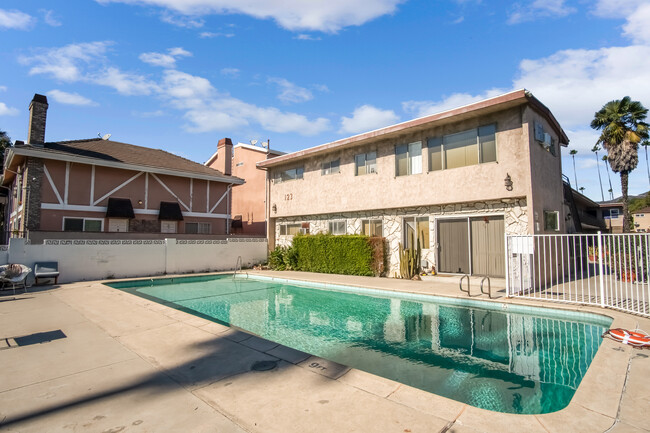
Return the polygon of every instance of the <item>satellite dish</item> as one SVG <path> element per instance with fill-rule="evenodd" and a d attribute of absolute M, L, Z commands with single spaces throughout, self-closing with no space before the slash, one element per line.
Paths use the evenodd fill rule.
<path fill-rule="evenodd" d="M 111 136 L 113 134 L 108 133 L 110 134 L 106 134 L 102 136 L 102 140 L 108 140 Z"/>
<path fill-rule="evenodd" d="M 255 139 L 251 139 L 253 140 L 250 140 L 251 145 L 256 145 L 258 142 L 259 141 Z"/>
<path fill-rule="evenodd" d="M 261 143 L 262 147 L 266 148 L 267 146 L 268 148 L 268 142 L 263 142 Z"/>

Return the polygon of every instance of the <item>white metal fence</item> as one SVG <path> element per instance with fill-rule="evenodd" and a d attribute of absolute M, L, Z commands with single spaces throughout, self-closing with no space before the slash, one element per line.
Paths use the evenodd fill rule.
<path fill-rule="evenodd" d="M 599 234 L 535 235 L 506 235 L 506 291 L 508 296 L 529 298 L 560 302 L 598 305 L 604 308 L 612 308 L 640 315 L 650 316 L 650 282 L 649 278 L 650 256 L 650 234 L 641 233 L 625 234 Z"/>

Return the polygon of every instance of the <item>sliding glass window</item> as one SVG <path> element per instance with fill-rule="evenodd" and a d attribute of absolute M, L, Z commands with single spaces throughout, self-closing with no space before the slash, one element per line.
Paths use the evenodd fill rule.
<path fill-rule="evenodd" d="M 396 146 L 395 150 L 396 172 L 396 176 L 401 176 L 405 175 L 418 174 L 422 172 L 422 144 L 420 141 Z"/>
<path fill-rule="evenodd" d="M 496 125 L 493 124 L 453 134 L 446 135 L 442 137 L 433 137 L 428 140 L 429 156 L 429 171 L 455 168 L 489 162 L 493 162 L 497 160 L 496 148 Z"/>

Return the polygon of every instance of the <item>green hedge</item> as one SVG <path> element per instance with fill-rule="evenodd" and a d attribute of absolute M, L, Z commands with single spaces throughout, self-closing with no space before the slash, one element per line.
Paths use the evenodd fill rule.
<path fill-rule="evenodd" d="M 385 268 L 385 261 L 384 242 L 383 238 L 370 238 L 366 236 L 354 235 L 335 236 L 330 234 L 318 234 L 316 235 L 295 235 L 291 248 L 279 247 L 271 253 L 269 262 L 272 268 L 278 270 L 289 269 L 312 272 L 352 275 L 362 275 L 366 276 L 381 275 Z"/>

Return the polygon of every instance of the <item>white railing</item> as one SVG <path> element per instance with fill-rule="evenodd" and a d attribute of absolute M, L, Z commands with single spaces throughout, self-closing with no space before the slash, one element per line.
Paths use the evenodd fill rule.
<path fill-rule="evenodd" d="M 572 303 L 598 305 L 604 308 L 612 308 L 640 315 L 650 316 L 650 283 L 649 279 L 650 261 L 650 234 L 641 233 L 625 234 L 599 234 L 535 235 L 506 235 L 506 290 L 508 296 Z"/>

